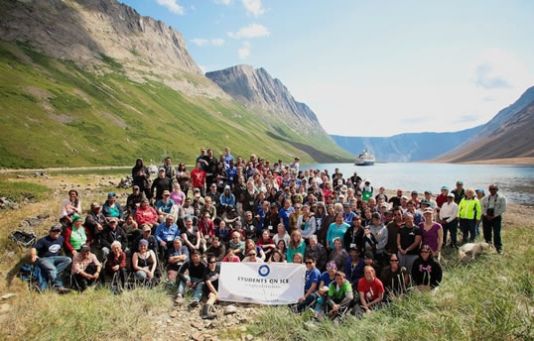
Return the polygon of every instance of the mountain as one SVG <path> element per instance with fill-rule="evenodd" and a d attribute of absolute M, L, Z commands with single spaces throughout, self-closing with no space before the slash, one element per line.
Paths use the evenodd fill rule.
<path fill-rule="evenodd" d="M 360 154 L 364 148 L 371 151 L 379 162 L 404 162 L 430 160 L 435 158 L 463 144 L 479 132 L 483 126 L 479 126 L 472 128 L 456 132 L 434 133 L 435 132 L 412 133 L 400 134 L 389 137 L 353 137 L 334 135 L 331 136 L 337 144 L 354 155 Z"/>
<path fill-rule="evenodd" d="M 114 0 L 2 0 L 0 4 L 0 127 L 0 167 L 28 167 L 124 165 L 139 157 L 158 162 L 166 155 L 189 162 L 193 161 L 201 146 L 213 147 L 217 153 L 227 146 L 237 155 L 247 155 L 254 152 L 269 158 L 288 158 L 298 155 L 305 161 L 333 161 L 345 158 L 349 155 L 334 144 L 318 124 L 310 123 L 306 126 L 318 128 L 313 137 L 311 128 L 305 132 L 285 122 L 292 122 L 295 118 L 280 110 L 277 117 L 253 110 L 234 99 L 203 74 L 188 52 L 181 34 L 160 21 L 139 15 L 135 10 Z"/>
<path fill-rule="evenodd" d="M 511 105 L 503 109 L 480 130 L 473 138 L 463 145 L 440 158 L 439 161 L 458 162 L 467 162 L 504 159 L 521 158 L 534 158 L 534 87 L 531 87 L 521 95 L 519 99 Z"/>
<path fill-rule="evenodd" d="M 238 65 L 222 70 L 209 72 L 205 75 L 229 95 L 244 106 L 270 122 L 279 122 L 273 126 L 274 130 L 268 134 L 272 136 L 291 143 L 289 139 L 290 133 L 301 135 L 307 140 L 312 140 L 317 142 L 326 149 L 337 152 L 339 148 L 326 133 L 320 124 L 315 114 L 306 104 L 296 101 L 287 88 L 279 79 L 274 78 L 263 68 L 256 69 L 248 65 Z M 290 128 L 289 133 L 284 127 Z"/>

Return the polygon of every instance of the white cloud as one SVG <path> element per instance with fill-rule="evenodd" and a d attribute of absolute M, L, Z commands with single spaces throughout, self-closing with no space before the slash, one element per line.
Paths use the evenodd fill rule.
<path fill-rule="evenodd" d="M 223 46 L 225 42 L 225 40 L 220 38 L 209 39 L 201 38 L 195 38 L 190 41 L 195 45 L 199 47 L 213 46 L 218 47 Z"/>
<path fill-rule="evenodd" d="M 232 3 L 232 0 L 214 0 L 214 3 L 217 4 L 228 6 L 229 5 Z"/>
<path fill-rule="evenodd" d="M 260 24 L 253 24 L 241 28 L 236 32 L 228 32 L 228 36 L 234 39 L 248 39 L 264 37 L 270 36 L 269 30 L 264 26 Z"/>
<path fill-rule="evenodd" d="M 177 3 L 177 0 L 156 0 L 156 2 L 160 5 L 165 7 L 170 11 L 174 13 L 179 15 L 183 15 L 184 13 L 184 9 L 181 5 Z"/>
<path fill-rule="evenodd" d="M 239 59 L 243 60 L 248 58 L 250 56 L 251 52 L 251 46 L 249 42 L 243 42 L 242 46 L 237 50 Z"/>
<path fill-rule="evenodd" d="M 257 17 L 261 15 L 265 12 L 264 6 L 263 8 L 262 0 L 242 0 L 243 5 L 248 13 L 256 17 Z"/>

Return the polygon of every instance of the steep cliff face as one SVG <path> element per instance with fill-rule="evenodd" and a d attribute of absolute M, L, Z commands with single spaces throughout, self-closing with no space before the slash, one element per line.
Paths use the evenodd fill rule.
<path fill-rule="evenodd" d="M 279 79 L 274 78 L 263 68 L 254 69 L 251 65 L 238 65 L 222 70 L 207 73 L 206 76 L 221 87 L 228 94 L 246 106 L 253 108 L 260 108 L 276 115 L 282 115 L 290 119 L 294 123 L 314 127 L 323 131 L 314 112 L 305 104 L 296 101 L 287 88 Z"/>
<path fill-rule="evenodd" d="M 0 5 L 0 40 L 27 43 L 46 55 L 65 60 L 70 60 L 83 67 L 105 72 L 107 67 L 119 68 L 131 78 L 141 82 L 147 79 L 162 81 L 174 88 L 187 93 L 217 96 L 224 96 L 223 92 L 204 78 L 201 71 L 187 51 L 182 35 L 164 23 L 151 18 L 142 16 L 130 7 L 113 0 L 3 0 Z"/>
<path fill-rule="evenodd" d="M 534 86 L 525 91 L 516 102 L 501 110 L 496 116 L 483 126 L 479 133 L 458 148 L 440 158 L 440 161 L 461 162 L 467 162 L 487 160 L 519 158 L 534 157 Z"/>

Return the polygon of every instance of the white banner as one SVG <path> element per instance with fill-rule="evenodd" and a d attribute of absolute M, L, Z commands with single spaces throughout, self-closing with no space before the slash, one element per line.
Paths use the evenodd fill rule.
<path fill-rule="evenodd" d="M 247 303 L 254 303 L 270 305 L 283 305 L 297 303 L 298 299 L 304 295 L 305 273 L 306 269 L 304 265 L 280 263 L 235 263 L 223 262 L 221 265 L 221 270 L 218 287 L 219 300 L 224 301 Z"/>

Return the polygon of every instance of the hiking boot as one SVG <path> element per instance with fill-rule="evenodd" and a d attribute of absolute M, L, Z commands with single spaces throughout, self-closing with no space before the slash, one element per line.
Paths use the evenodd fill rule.
<path fill-rule="evenodd" d="M 193 300 L 189 305 L 190 308 L 194 308 L 198 306 L 199 304 L 200 303 L 196 300 Z"/>
<path fill-rule="evenodd" d="M 213 312 L 213 306 L 211 305 L 205 304 L 202 308 L 201 318 L 204 319 L 212 319 L 216 318 L 217 315 Z"/>

